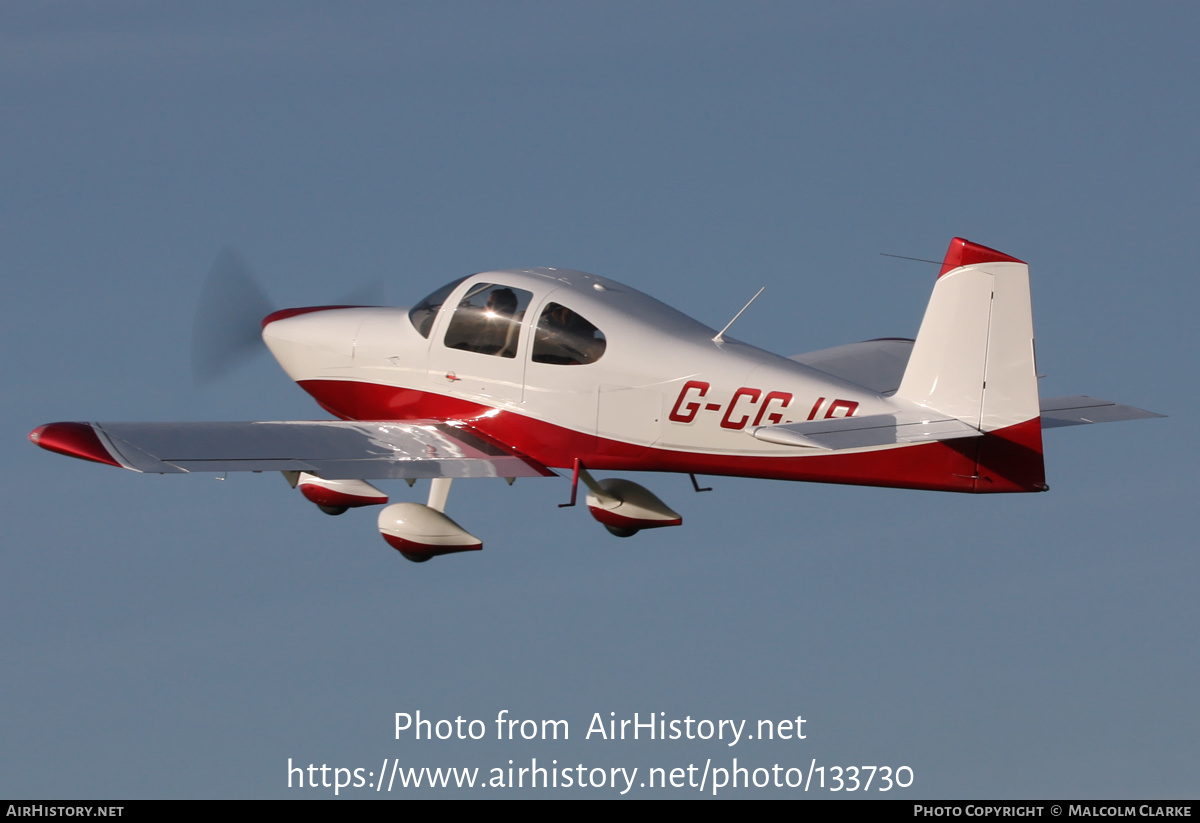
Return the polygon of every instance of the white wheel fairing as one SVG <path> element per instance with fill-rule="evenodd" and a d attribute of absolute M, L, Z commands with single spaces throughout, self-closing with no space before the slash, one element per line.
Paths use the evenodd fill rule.
<path fill-rule="evenodd" d="M 422 504 L 408 502 L 392 504 L 379 513 L 378 524 L 380 532 L 389 545 L 407 555 L 434 556 L 458 552 L 482 550 L 482 542 L 472 535 L 443 513 Z"/>
<path fill-rule="evenodd" d="M 604 494 L 588 493 L 586 500 L 589 511 L 593 517 L 619 536 L 628 536 L 637 530 L 682 525 L 682 517 L 670 508 L 645 487 L 623 478 L 607 478 L 597 482 Z"/>
<path fill-rule="evenodd" d="M 365 480 L 331 480 L 318 477 L 302 471 L 296 484 L 306 498 L 323 509 L 344 509 L 387 504 L 388 496 Z"/>

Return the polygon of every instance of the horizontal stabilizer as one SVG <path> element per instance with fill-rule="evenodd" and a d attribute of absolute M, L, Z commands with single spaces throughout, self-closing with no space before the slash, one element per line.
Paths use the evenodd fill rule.
<path fill-rule="evenodd" d="M 437 421 L 383 422 L 357 421 L 288 421 L 280 422 L 92 423 L 53 423 L 37 428 L 30 437 L 38 445 L 52 451 L 147 473 L 255 471 L 303 471 L 327 479 L 514 477 L 554 476 L 552 471 L 530 458 L 494 444 L 465 429 Z"/>
<path fill-rule="evenodd" d="M 808 353 L 791 356 L 789 359 L 881 394 L 895 392 L 900 384 L 915 342 L 909 339 L 884 338 L 843 345 Z"/>
<path fill-rule="evenodd" d="M 776 444 L 828 450 L 841 450 L 903 444 L 911 444 L 980 436 L 981 432 L 968 424 L 953 418 L 918 412 L 898 412 L 896 413 L 831 419 L 758 427 L 750 431 L 755 438 Z"/>
<path fill-rule="evenodd" d="M 1138 419 L 1161 418 L 1166 416 L 1129 406 L 1084 396 L 1046 398 L 1040 402 L 1042 428 L 1051 428 Z"/>

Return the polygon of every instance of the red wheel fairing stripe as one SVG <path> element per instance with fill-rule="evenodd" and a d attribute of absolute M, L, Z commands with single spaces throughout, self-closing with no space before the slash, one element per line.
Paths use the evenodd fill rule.
<path fill-rule="evenodd" d="M 478 551 L 482 549 L 482 542 L 457 546 L 433 545 L 416 542 L 383 532 L 380 534 L 390 546 L 403 553 L 425 555 L 432 557 L 468 551 Z"/>
<path fill-rule="evenodd" d="M 307 499 L 315 504 L 333 507 L 344 506 L 353 508 L 386 504 L 388 500 L 387 496 L 369 497 L 347 494 L 310 483 L 300 484 L 300 491 Z"/>
<path fill-rule="evenodd" d="M 449 419 L 463 421 L 479 434 L 553 468 L 571 468 L 578 457 L 589 469 L 690 473 L 974 493 L 1034 492 L 1046 490 L 1041 456 L 1040 419 L 1036 418 L 977 438 L 955 440 L 860 453 L 769 456 L 696 453 L 641 446 L 601 438 L 514 413 L 434 393 L 375 384 L 330 380 L 309 380 L 299 384 L 325 408 L 344 419 L 377 420 Z"/>
<path fill-rule="evenodd" d="M 660 520 L 637 518 L 633 518 L 618 514 L 612 511 L 589 506 L 589 510 L 597 521 L 605 525 L 609 525 L 619 528 L 649 529 L 682 525 L 682 518 L 676 518 L 668 520 Z"/>

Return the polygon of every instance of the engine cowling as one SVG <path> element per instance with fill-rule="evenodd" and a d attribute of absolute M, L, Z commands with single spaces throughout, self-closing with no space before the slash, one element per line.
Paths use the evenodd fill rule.
<path fill-rule="evenodd" d="M 620 478 L 607 478 L 596 482 L 599 491 L 590 488 L 586 501 L 590 514 L 616 536 L 627 537 L 645 529 L 682 525 L 682 517 L 646 488 L 634 482 Z"/>
<path fill-rule="evenodd" d="M 423 562 L 433 557 L 452 553 L 482 550 L 482 541 L 472 535 L 443 513 L 423 504 L 406 502 L 389 505 L 380 512 L 378 520 L 379 529 L 385 541 L 412 562 Z"/>
<path fill-rule="evenodd" d="M 387 504 L 388 499 L 387 495 L 366 481 L 353 479 L 329 480 L 306 473 L 301 473 L 296 484 L 303 495 L 327 514 L 340 515 L 350 508 Z"/>

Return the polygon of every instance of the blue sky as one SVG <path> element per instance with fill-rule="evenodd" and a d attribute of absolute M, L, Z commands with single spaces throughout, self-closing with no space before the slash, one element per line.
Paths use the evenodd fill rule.
<path fill-rule="evenodd" d="M 1195 385 L 1200 120 L 1196 7 L 1188 4 L 562 3 L 5 4 L 0 10 L 0 234 L 6 391 L 1 400 L 5 541 L 0 563 L 0 795 L 33 797 L 304 797 L 329 791 L 287 789 L 287 762 L 375 769 L 385 756 L 414 766 L 507 767 L 507 761 L 669 769 L 694 764 L 911 766 L 909 797 L 1195 797 L 1199 737 L 1195 485 L 1189 476 Z M 1168 419 L 1047 433 L 1048 495 L 982 497 L 712 478 L 713 492 L 696 496 L 685 476 L 638 477 L 685 517 L 684 527 L 617 541 L 566 500 L 566 481 L 457 482 L 449 512 L 486 543 L 484 551 L 413 567 L 380 540 L 371 511 L 328 519 L 271 475 L 147 477 L 49 455 L 24 441 L 31 427 L 54 420 L 306 419 L 320 411 L 265 355 L 224 382 L 198 389 L 190 381 L 191 318 L 205 274 L 222 246 L 236 245 L 278 305 L 320 304 L 362 284 L 382 280 L 389 303 L 406 306 L 448 280 L 485 269 L 547 264 L 595 272 L 631 284 L 718 328 L 763 284 L 768 290 L 735 327 L 741 340 L 786 354 L 916 331 L 937 267 L 878 256 L 880 252 L 937 259 L 958 234 L 1030 262 L 1043 395 L 1090 394 L 1166 413 Z M 720 719 L 807 718 L 805 741 L 584 741 L 595 712 Z M 394 740 L 393 714 L 491 720 L 504 708 L 512 717 L 569 720 L 569 742 Z M 609 797 L 608 788 L 509 793 Z M 633 789 L 642 796 L 696 796 L 691 789 Z M 397 482 L 393 500 L 423 499 Z"/>

